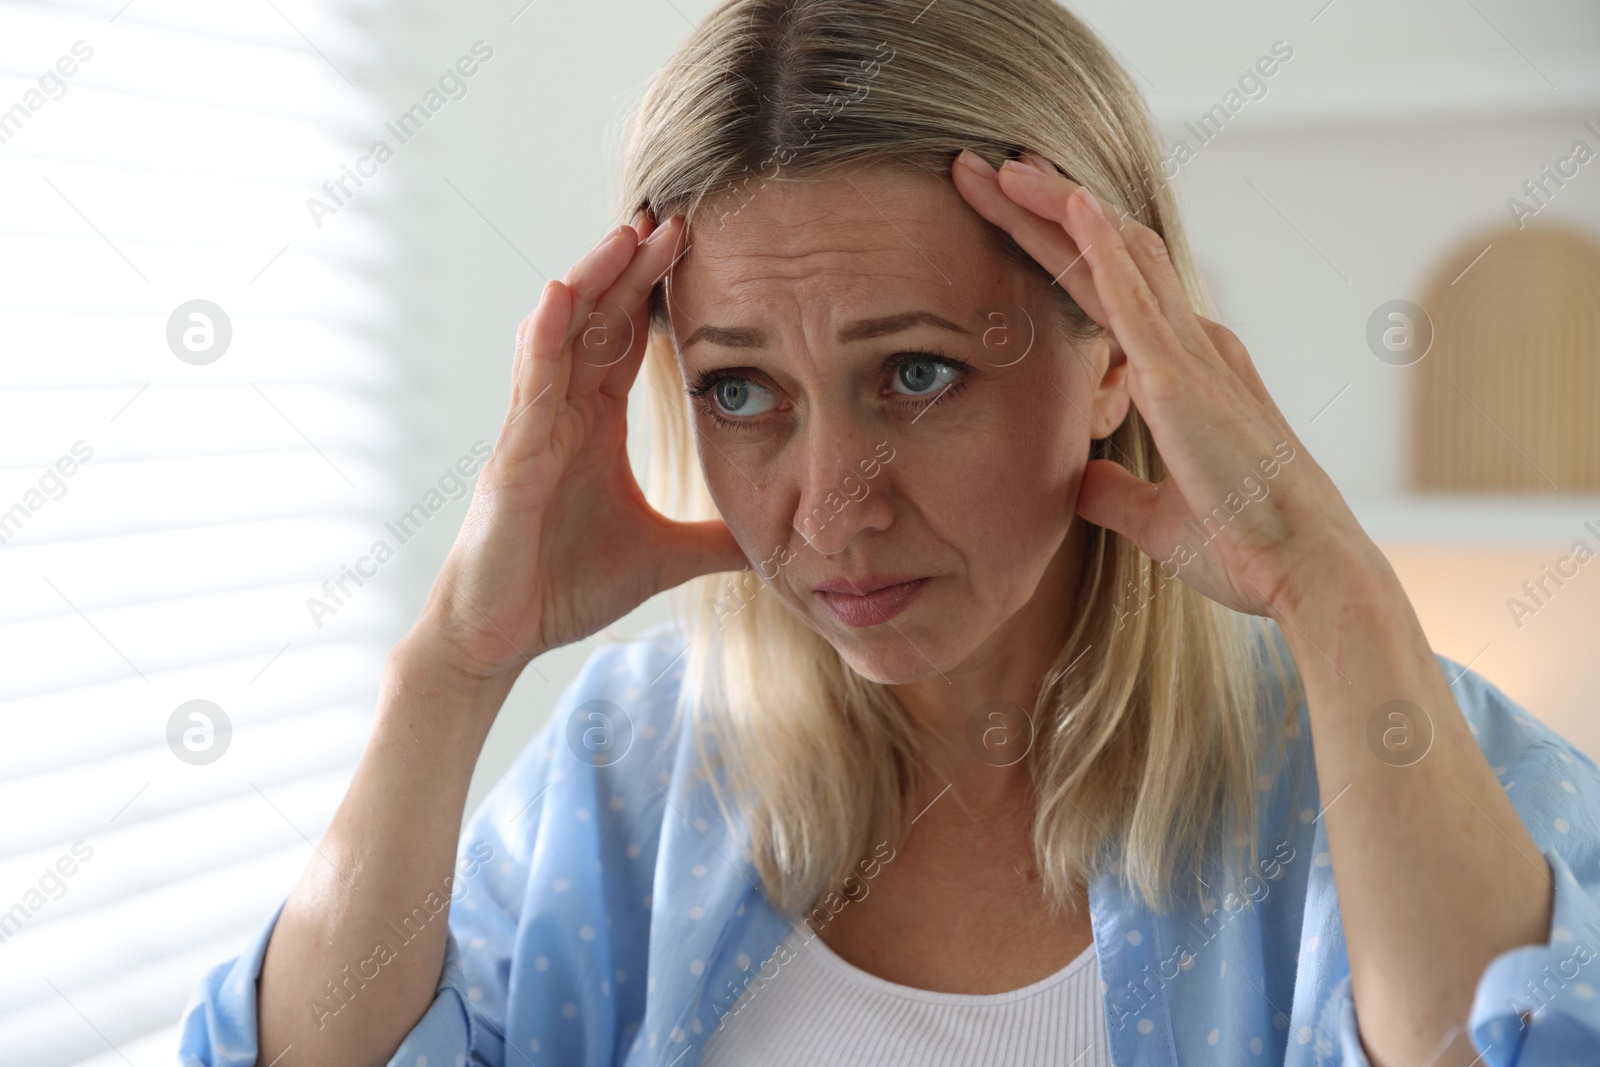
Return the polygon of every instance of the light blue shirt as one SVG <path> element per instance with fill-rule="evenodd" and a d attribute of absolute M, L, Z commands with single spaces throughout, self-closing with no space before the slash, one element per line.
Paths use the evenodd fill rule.
<path fill-rule="evenodd" d="M 389 1062 L 397 1067 L 698 1064 L 704 1044 L 747 985 L 776 979 L 778 947 L 798 917 L 777 914 L 760 888 L 756 872 L 702 780 L 693 731 L 674 721 L 673 705 L 682 679 L 682 639 L 665 626 L 634 642 L 604 647 L 591 657 L 546 724 L 473 816 L 461 844 L 455 879 L 391 922 L 385 944 L 347 965 L 306 1010 L 331 1029 L 350 997 L 385 996 L 383 967 L 427 921 L 448 921 L 449 939 L 437 997 Z M 1282 774 L 1262 781 L 1261 874 L 1243 894 L 1191 895 L 1158 917 L 1108 873 L 1090 884 L 1090 906 L 1112 1059 L 1121 1067 L 1191 1064 L 1367 1065 L 1357 1033 L 1346 953 L 1303 701 Z M 1471 729 L 1544 857 L 1553 886 L 1553 921 L 1545 942 L 1503 952 L 1479 976 L 1468 1029 L 1489 1067 L 1559 1067 L 1600 1063 L 1600 778 L 1596 766 L 1479 675 L 1438 656 Z M 194 996 L 181 1025 L 184 1064 L 250 1065 L 257 1057 L 256 981 L 275 914 L 242 955 L 213 969 Z M 1405 871 L 1394 872 L 1394 892 L 1407 892 Z"/>

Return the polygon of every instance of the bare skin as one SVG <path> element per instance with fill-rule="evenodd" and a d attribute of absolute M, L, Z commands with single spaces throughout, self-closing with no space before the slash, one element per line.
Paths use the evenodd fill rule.
<path fill-rule="evenodd" d="M 1392 571 L 1277 411 L 1236 336 L 1191 312 L 1153 232 L 1097 214 L 1062 176 L 956 165 L 950 183 L 871 168 L 832 182 L 769 185 L 722 230 L 639 218 L 547 287 L 519 334 L 511 407 L 462 529 L 418 622 L 389 655 L 373 736 L 349 792 L 275 929 L 259 980 L 260 1064 L 384 1064 L 432 1001 L 443 958 L 445 922 L 433 923 L 383 970 L 381 995 L 357 995 L 331 1020 L 306 1009 L 343 967 L 368 955 L 383 926 L 450 877 L 468 780 L 490 724 L 521 669 L 536 655 L 591 634 L 663 588 L 795 548 L 770 588 L 864 676 L 890 686 L 922 727 L 958 748 L 971 709 L 997 697 L 1028 705 L 1066 621 L 1080 517 L 1123 533 L 1155 559 L 1167 558 L 1185 521 L 1205 512 L 1280 440 L 1300 450 L 1267 499 L 1247 510 L 1181 576 L 1226 606 L 1279 619 L 1307 688 L 1319 776 L 1326 816 L 1362 1035 L 1374 1065 L 1421 1062 L 1469 1008 L 1476 977 L 1496 954 L 1549 936 L 1549 872 L 1470 734 Z M 972 993 L 1016 989 L 1058 969 L 1088 943 L 1087 918 L 1048 925 L 1025 858 L 1029 810 L 1020 767 L 955 767 L 969 815 L 945 796 L 918 823 L 897 871 L 827 941 L 848 960 L 904 984 Z M 682 251 L 669 283 L 669 310 L 686 386 L 699 387 L 694 409 L 705 477 L 725 523 L 672 524 L 644 503 L 626 459 L 626 400 L 643 352 L 647 293 Z M 1399 696 L 1425 707 L 1437 734 L 1429 759 L 1401 771 L 1373 758 L 1363 732 L 1372 709 Z M 1108 332 L 1093 343 L 1072 346 L 1051 330 L 1046 277 L 1023 271 L 978 240 L 984 219 L 1007 230 Z M 1132 402 L 1150 424 L 1172 474 L 1156 487 L 1105 461 L 1087 462 L 1088 442 L 1118 426 Z M 879 576 L 927 579 L 894 619 L 854 625 L 815 586 Z M 585 347 L 595 307 L 627 314 L 636 343 L 624 354 Z M 864 494 L 819 526 L 806 521 L 840 491 L 882 444 L 892 450 Z M 920 310 L 935 311 L 956 329 L 919 322 L 870 337 L 839 338 L 845 324 Z M 991 907 L 990 941 L 934 925 L 975 893 Z M 995 313 L 1012 332 L 1037 323 L 1039 348 L 1020 361 L 991 344 Z M 703 325 L 764 331 L 736 347 L 726 334 L 688 343 Z"/>
<path fill-rule="evenodd" d="M 881 865 L 867 895 L 846 905 L 820 928 L 817 935 L 837 955 L 870 974 L 913 988 L 960 994 L 998 994 L 1033 984 L 1063 969 L 1094 941 L 1085 886 L 1075 893 L 1075 910 L 1049 921 L 1040 921 L 1047 905 L 1032 850 L 1031 828 L 1025 816 L 1032 809 L 1027 793 L 997 795 L 984 804 L 957 805 L 935 788 L 911 808 L 925 812 L 909 835 L 897 844 L 893 862 Z"/>

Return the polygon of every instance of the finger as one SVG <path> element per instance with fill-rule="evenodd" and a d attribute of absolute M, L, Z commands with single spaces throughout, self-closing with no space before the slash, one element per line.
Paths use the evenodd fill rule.
<path fill-rule="evenodd" d="M 1121 214 L 1117 224 L 1117 230 L 1178 336 L 1184 341 L 1186 348 L 1203 356 L 1211 356 L 1210 339 L 1172 262 L 1167 244 L 1162 236 L 1130 215 Z"/>
<path fill-rule="evenodd" d="M 615 367 L 642 352 L 648 324 L 645 305 L 651 288 L 670 260 L 672 235 L 670 221 L 668 226 L 656 228 L 645 241 L 635 247 L 625 265 L 602 293 L 575 309 L 571 344 L 574 358 L 573 374 L 569 396 L 590 395 L 606 381 Z M 626 235 L 635 233 L 625 226 Z M 629 243 L 625 234 L 623 247 Z"/>
<path fill-rule="evenodd" d="M 1012 236 L 1023 249 L 1049 272 L 1054 280 L 1096 321 L 1104 324 L 1109 320 L 1095 287 L 1091 270 L 1074 238 L 1058 223 L 1043 217 L 1017 203 L 1000 188 L 994 168 L 988 167 L 988 174 L 980 174 L 959 161 L 952 167 L 956 188 L 980 215 Z"/>
<path fill-rule="evenodd" d="M 552 282 L 548 280 L 535 303 L 535 309 L 527 314 L 519 323 L 515 335 L 511 387 L 506 423 L 510 423 L 512 417 L 523 409 L 530 398 L 528 391 L 531 371 L 529 361 L 532 344 L 531 337 L 540 310 L 549 298 Z"/>
<path fill-rule="evenodd" d="M 650 294 L 646 290 L 645 299 L 627 317 L 627 330 L 632 338 L 638 341 L 638 349 L 630 349 L 626 356 L 613 366 L 606 366 L 605 378 L 600 381 L 600 392 L 611 397 L 627 397 L 645 357 L 645 350 L 650 340 Z M 634 220 L 629 224 L 637 232 L 640 245 L 648 241 L 658 225 L 649 204 L 634 213 Z M 600 299 L 600 307 L 608 306 L 608 295 Z"/>
<path fill-rule="evenodd" d="M 1290 441 L 1303 450 L 1303 446 L 1269 392 L 1245 346 L 1234 332 L 1222 324 L 1200 316 L 1200 321 L 1222 359 L 1258 404 L 1261 418 L 1276 429 L 1275 435 Z"/>
<path fill-rule="evenodd" d="M 543 451 L 548 443 L 556 413 L 565 405 L 570 366 L 566 353 L 565 337 L 571 314 L 572 295 L 561 281 L 552 280 L 547 283 L 534 312 L 524 319 L 517 333 L 516 377 L 511 410 L 502 436 L 516 456 L 535 455 Z"/>
<path fill-rule="evenodd" d="M 1181 370 L 1174 362 L 1175 354 L 1186 350 L 1112 223 L 1101 212 L 1092 193 L 1082 187 L 1069 203 L 1069 227 L 1083 244 L 1107 317 L 1101 324 L 1111 329 L 1129 360 L 1135 379 L 1162 380 L 1163 384 L 1176 385 L 1174 375 Z"/>
<path fill-rule="evenodd" d="M 637 235 L 629 226 L 623 225 L 609 232 L 573 266 L 559 283 L 548 282 L 541 297 L 541 309 L 553 291 L 553 286 L 558 286 L 570 311 L 556 346 L 557 352 L 568 353 L 573 336 L 584 328 L 596 295 L 608 287 L 630 262 Z M 528 362 L 533 348 L 532 336 L 537 310 L 519 326 L 514 372 L 513 409 L 512 418 L 520 418 L 535 396 L 565 402 L 570 381 L 570 367 L 561 367 L 560 388 L 545 397 L 545 388 L 551 383 L 545 377 L 537 388 L 531 388 L 532 376 L 540 372 Z"/>
<path fill-rule="evenodd" d="M 1202 316 L 1196 316 L 1223 362 L 1245 386 L 1254 399 L 1264 406 L 1275 407 L 1275 403 L 1268 392 L 1246 348 L 1234 332 L 1221 324 Z"/>
<path fill-rule="evenodd" d="M 723 520 L 718 519 L 698 522 L 680 522 L 668 520 L 661 541 L 665 549 L 658 577 L 658 588 L 663 590 L 672 588 L 693 578 L 708 574 L 749 569 L 750 563 Z"/>
<path fill-rule="evenodd" d="M 1175 332 L 1187 342 L 1198 342 L 1203 346 L 1205 336 L 1186 290 L 1173 267 L 1165 240 L 1157 232 L 1126 212 L 1118 211 L 1114 225 L 1140 268 L 1163 310 L 1176 327 Z M 1021 158 L 1050 178 L 1059 177 L 1057 182 L 1024 182 L 1027 195 L 1037 195 L 1042 186 L 1050 189 L 1048 217 L 1066 226 L 1066 201 L 1079 186 L 1042 155 L 1030 151 L 1022 153 Z M 1012 182 L 1001 182 L 1002 189 L 1010 194 Z M 1004 172 L 1014 178 L 1019 172 L 1013 166 Z M 1102 201 L 1102 207 L 1113 207 Z"/>
<path fill-rule="evenodd" d="M 1092 259 L 1094 242 L 1118 244 L 1136 269 L 1140 285 L 1151 294 L 1161 315 L 1168 321 L 1171 333 L 1182 341 L 1185 348 L 1209 357 L 1209 340 L 1197 321 L 1191 303 L 1173 267 L 1160 235 L 1128 216 L 1121 221 L 1121 227 L 1102 217 L 1104 233 L 1093 236 L 1073 225 L 1069 204 L 1080 185 L 1057 173 L 1037 174 L 1008 163 L 999 170 L 997 182 L 1002 192 L 1028 210 L 1065 228 L 1086 250 L 1086 259 Z"/>
<path fill-rule="evenodd" d="M 638 244 L 638 234 L 629 226 L 624 224 L 611 231 L 572 266 L 562 280 L 572 296 L 574 305 L 566 341 L 570 344 L 594 324 L 590 317 L 600 299 L 615 283 L 633 261 Z"/>
<path fill-rule="evenodd" d="M 600 387 L 607 396 L 624 397 L 632 387 L 646 352 L 651 324 L 649 301 L 654 287 L 681 257 L 686 235 L 685 219 L 680 215 L 675 215 L 650 233 L 642 245 L 639 257 L 602 301 L 601 306 L 625 308 L 627 313 L 619 328 L 625 331 L 628 346 L 614 362 L 605 368 Z"/>
<path fill-rule="evenodd" d="M 1154 558 L 1162 558 L 1163 553 L 1157 551 L 1154 534 L 1161 526 L 1162 488 L 1139 477 L 1114 461 L 1094 458 L 1085 467 L 1080 485 L 1076 511 L 1087 521 L 1125 536 L 1138 548 Z"/>
<path fill-rule="evenodd" d="M 639 209 L 635 213 L 630 223 L 637 233 L 640 242 L 646 239 L 656 226 L 656 221 L 650 209 L 646 206 Z"/>

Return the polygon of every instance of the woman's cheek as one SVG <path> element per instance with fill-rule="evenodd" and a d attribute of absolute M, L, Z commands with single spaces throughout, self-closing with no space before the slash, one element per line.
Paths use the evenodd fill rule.
<path fill-rule="evenodd" d="M 965 530 L 965 540 L 1004 525 L 1004 515 L 1020 503 L 1017 499 L 1026 483 L 1026 471 L 1019 471 L 1016 459 L 995 448 L 988 434 L 973 432 L 952 440 L 938 440 L 929 435 L 918 438 L 904 437 L 895 440 L 896 458 L 884 475 L 892 480 L 894 488 L 935 530 L 947 531 L 951 537 Z"/>
<path fill-rule="evenodd" d="M 708 449 L 702 451 L 702 475 L 718 515 L 722 518 L 748 558 L 759 559 L 764 554 L 760 545 L 760 529 L 756 517 L 759 511 L 759 497 L 736 471 L 731 469 L 728 461 L 712 451 L 707 458 Z M 744 492 L 739 492 L 739 484 L 744 484 Z"/>
<path fill-rule="evenodd" d="M 1028 418 L 971 438 L 967 448 L 949 450 L 941 491 L 949 495 L 952 518 L 970 530 L 973 537 L 993 542 L 1013 564 L 1028 570 L 1035 564 L 1034 554 L 1052 552 L 1073 518 L 1069 500 L 1075 466 L 1065 457 L 1062 443 L 1051 439 L 1062 430 Z"/>

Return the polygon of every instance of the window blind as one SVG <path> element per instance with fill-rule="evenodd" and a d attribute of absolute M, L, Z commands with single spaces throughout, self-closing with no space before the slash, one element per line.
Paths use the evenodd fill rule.
<path fill-rule="evenodd" d="M 0 623 L 0 1059 L 12 1067 L 173 1062 L 177 1020 L 203 972 L 242 948 L 309 861 L 364 746 L 381 660 L 395 637 L 393 579 L 348 587 L 336 614 L 315 619 L 306 601 L 368 549 L 401 500 L 394 467 L 402 437 L 385 396 L 395 377 L 374 338 L 390 310 L 365 265 L 383 250 L 370 214 L 357 199 L 317 227 L 305 205 L 382 121 L 381 109 L 346 76 L 361 59 L 356 4 L 163 2 L 39 3 L 0 0 Z M 373 205 L 382 197 L 381 179 L 360 192 Z"/>

